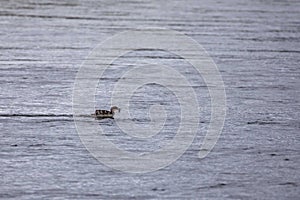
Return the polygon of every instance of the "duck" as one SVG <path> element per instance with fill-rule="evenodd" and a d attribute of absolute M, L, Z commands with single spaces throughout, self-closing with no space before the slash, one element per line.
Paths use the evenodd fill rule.
<path fill-rule="evenodd" d="M 116 112 L 120 112 L 121 109 L 116 106 L 112 106 L 109 112 L 109 110 L 96 110 L 94 114 L 91 114 L 94 116 L 99 119 L 108 118 L 114 119 L 114 116 Z"/>

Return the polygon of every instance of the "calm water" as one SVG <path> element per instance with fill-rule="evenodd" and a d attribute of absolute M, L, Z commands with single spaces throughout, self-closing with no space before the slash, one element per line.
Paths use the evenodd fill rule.
<path fill-rule="evenodd" d="M 126 1 L 76 1 L 69 3 L 65 1 L 0 1 L 0 124 L 1 130 L 0 151 L 0 198 L 8 199 L 160 199 L 298 199 L 300 195 L 299 139 L 300 123 L 299 118 L 300 80 L 299 13 L 300 5 L 298 1 L 240 1 L 236 0 L 222 1 Z M 209 123 L 210 113 L 209 96 L 203 80 L 193 75 L 193 71 L 188 70 L 187 64 L 162 52 L 144 52 L 129 59 L 133 60 L 143 56 L 173 66 L 192 81 L 200 103 L 203 108 L 198 133 L 193 143 L 181 158 L 166 168 L 148 174 L 129 174 L 114 170 L 100 163 L 85 149 L 77 134 L 72 114 L 72 92 L 76 74 L 82 62 L 94 47 L 107 38 L 121 31 L 142 27 L 164 27 L 184 33 L 203 45 L 220 69 L 226 89 L 227 101 L 227 116 L 222 134 L 213 151 L 203 160 L 198 159 L 197 155 Z M 106 136 L 120 148 L 135 152 L 151 152 L 161 147 L 164 143 L 172 138 L 179 121 L 178 103 L 171 92 L 156 85 L 150 85 L 139 89 L 132 99 L 132 117 L 138 123 L 146 123 L 150 120 L 144 114 L 152 104 L 159 103 L 166 107 L 169 117 L 161 134 L 145 141 L 131 138 L 117 129 L 115 121 L 109 120 L 99 121 L 99 125 L 108 132 Z M 96 93 L 96 106 L 109 110 L 109 95 L 126 59 L 119 58 L 105 75 L 105 87 L 98 87 Z"/>

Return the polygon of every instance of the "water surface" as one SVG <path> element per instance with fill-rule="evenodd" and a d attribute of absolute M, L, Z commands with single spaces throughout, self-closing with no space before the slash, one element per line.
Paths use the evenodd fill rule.
<path fill-rule="evenodd" d="M 34 1 L 1 1 L 0 6 L 0 80 L 1 87 L 0 104 L 1 149 L 0 160 L 1 176 L 0 197 L 4 199 L 54 199 L 226 199 L 299 199 L 299 132 L 300 128 L 299 113 L 299 88 L 300 84 L 299 53 L 299 1 L 240 1 L 236 0 L 222 1 L 94 1 L 48 1 L 44 2 Z M 128 174 L 111 169 L 95 160 L 81 142 L 77 133 L 72 114 L 72 92 L 76 74 L 82 62 L 93 48 L 108 37 L 125 30 L 131 30 L 140 26 L 169 28 L 184 33 L 203 45 L 220 69 L 226 89 L 228 111 L 222 135 L 214 149 L 205 159 L 200 160 L 197 156 L 209 122 L 209 97 L 204 82 L 193 74 L 180 59 L 166 59 L 163 51 L 154 55 L 148 52 L 142 52 L 147 56 L 160 62 L 171 63 L 194 83 L 203 110 L 197 135 L 193 143 L 183 156 L 171 165 L 161 170 L 145 174 Z M 115 121 L 109 120 L 99 121 L 99 125 L 107 130 L 107 137 L 121 148 L 135 152 L 150 152 L 159 148 L 174 136 L 174 131 L 178 124 L 178 105 L 171 92 L 152 85 L 139 89 L 133 98 L 133 117 L 139 124 L 150 121 L 144 113 L 152 103 L 161 103 L 169 110 L 170 115 L 163 133 L 145 141 L 130 138 L 116 129 Z M 114 63 L 114 68 L 107 71 L 106 88 L 98 87 L 96 106 L 109 110 L 108 100 L 111 90 L 111 86 L 122 69 L 122 57 Z"/>

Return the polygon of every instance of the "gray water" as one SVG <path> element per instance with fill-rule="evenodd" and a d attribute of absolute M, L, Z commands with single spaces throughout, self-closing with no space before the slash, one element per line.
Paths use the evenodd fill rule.
<path fill-rule="evenodd" d="M 0 1 L 0 81 L 1 85 L 0 102 L 1 149 L 0 156 L 0 197 L 4 199 L 298 199 L 300 195 L 299 152 L 299 135 L 300 125 L 299 116 L 300 58 L 299 37 L 300 26 L 299 1 L 241 1 L 237 0 L 219 1 L 93 1 L 19 1 Z M 129 30 L 144 26 L 169 28 L 186 34 L 201 44 L 219 67 L 226 88 L 227 102 L 227 115 L 223 131 L 219 140 L 212 152 L 205 158 L 200 160 L 197 155 L 209 123 L 209 96 L 202 79 L 194 80 L 193 73 L 186 72 L 186 76 L 196 84 L 197 97 L 203 107 L 197 136 L 191 146 L 178 160 L 167 167 L 154 172 L 143 174 L 129 174 L 112 169 L 98 162 L 86 149 L 79 139 L 72 114 L 72 93 L 76 74 L 82 62 L 94 47 L 109 37 L 122 31 Z M 173 112 L 167 122 L 165 132 L 147 141 L 134 140 L 116 130 L 115 121 L 107 119 L 99 122 L 100 126 L 107 130 L 107 137 L 122 149 L 137 152 L 150 152 L 159 148 L 163 142 L 173 137 L 178 123 L 178 104 L 170 92 L 152 85 L 139 90 L 133 98 L 133 118 L 140 123 L 147 123 L 149 119 L 143 115 L 152 103 L 171 102 L 164 105 Z M 112 70 L 106 73 L 108 86 L 104 89 L 98 88 L 96 106 L 109 110 L 109 95 L 117 73 Z M 164 52 L 157 52 L 150 58 L 164 61 Z M 185 69 L 182 62 L 174 60 L 174 64 L 179 71 Z M 123 63 L 121 59 L 116 60 L 114 69 L 118 70 Z M 152 52 L 143 52 L 148 55 Z"/>

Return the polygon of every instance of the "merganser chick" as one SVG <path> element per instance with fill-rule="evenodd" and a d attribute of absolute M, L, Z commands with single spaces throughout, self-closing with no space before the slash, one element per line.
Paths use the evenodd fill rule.
<path fill-rule="evenodd" d="M 116 107 L 118 106 L 115 106 L 111 107 L 110 111 L 106 110 L 97 110 L 96 109 L 95 114 L 91 114 L 97 118 L 101 118 L 99 119 L 106 118 L 110 118 L 114 119 L 114 117 L 113 117 L 116 112 L 116 111 L 120 112 L 120 108 Z"/>

